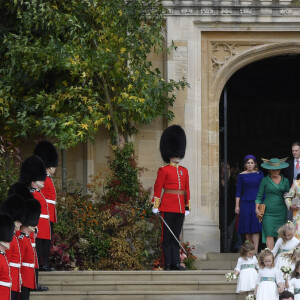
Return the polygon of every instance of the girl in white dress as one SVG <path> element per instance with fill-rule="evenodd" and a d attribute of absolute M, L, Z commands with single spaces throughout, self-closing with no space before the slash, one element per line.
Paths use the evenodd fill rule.
<path fill-rule="evenodd" d="M 279 237 L 272 251 L 275 257 L 275 267 L 279 269 L 280 270 L 282 266 L 289 266 L 287 259 L 284 254 L 289 251 L 294 249 L 299 243 L 299 241 L 295 236 L 295 228 L 294 224 L 290 221 L 289 221 L 281 227 L 279 228 L 278 233 Z"/>
<path fill-rule="evenodd" d="M 295 266 L 298 260 L 300 260 L 300 244 L 298 244 L 294 249 L 288 252 L 284 253 L 283 252 L 283 256 L 286 260 L 287 264 L 286 266 L 291 268 L 292 272 L 293 271 L 295 270 Z"/>
<path fill-rule="evenodd" d="M 255 248 L 254 244 L 248 241 L 245 241 L 241 248 L 240 256 L 238 260 L 237 264 L 235 268 L 235 274 L 238 278 L 236 293 L 246 293 L 247 295 L 254 291 L 256 284 L 257 276 L 258 262 L 255 256 L 254 257 L 255 252 Z"/>
<path fill-rule="evenodd" d="M 294 299 L 296 300 L 300 300 L 300 261 L 298 260 L 295 267 L 294 271 L 291 274 L 291 278 L 288 282 L 287 286 L 289 291 L 293 293 L 294 295 Z"/>
<path fill-rule="evenodd" d="M 281 273 L 278 269 L 274 267 L 274 255 L 270 249 L 267 248 L 261 252 L 258 260 L 260 268 L 258 272 L 257 281 L 256 287 L 254 292 L 256 296 L 256 300 L 279 300 L 279 293 L 283 292 L 284 288 L 284 280 Z"/>

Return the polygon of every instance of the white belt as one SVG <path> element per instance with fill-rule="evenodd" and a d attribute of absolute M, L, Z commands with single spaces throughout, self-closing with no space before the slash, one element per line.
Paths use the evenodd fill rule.
<path fill-rule="evenodd" d="M 21 264 L 19 263 L 15 263 L 11 262 L 10 261 L 9 266 L 19 268 L 21 267 Z"/>
<path fill-rule="evenodd" d="M 56 201 L 54 200 L 46 199 L 46 202 L 52 204 L 56 205 Z"/>
<path fill-rule="evenodd" d="M 35 268 L 35 264 L 26 263 L 22 262 L 22 266 L 33 268 Z"/>
<path fill-rule="evenodd" d="M 0 286 L 10 287 L 9 288 L 13 285 L 12 284 L 8 282 L 0 281 Z"/>
<path fill-rule="evenodd" d="M 36 244 L 35 243 L 31 243 L 32 247 L 35 248 L 36 246 Z"/>
<path fill-rule="evenodd" d="M 49 215 L 46 215 L 42 214 L 41 213 L 40 218 L 49 219 Z"/>

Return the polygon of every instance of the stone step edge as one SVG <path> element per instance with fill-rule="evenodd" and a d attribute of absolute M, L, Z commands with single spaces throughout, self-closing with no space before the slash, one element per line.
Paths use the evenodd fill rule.
<path fill-rule="evenodd" d="M 175 270 L 169 271 L 116 271 L 63 271 L 55 271 L 47 272 L 43 271 L 39 272 L 39 276 L 46 276 L 69 275 L 73 276 L 80 275 L 114 275 L 135 275 L 133 274 L 142 275 L 159 275 L 172 274 L 176 275 L 181 274 L 181 275 L 185 274 L 190 275 L 216 275 L 232 271 L 233 270 L 227 269 L 222 269 L 220 270 L 198 270 L 176 271 Z"/>
<path fill-rule="evenodd" d="M 235 292 L 231 291 L 223 291 L 217 290 L 219 291 L 58 291 L 36 292 L 31 292 L 30 295 L 41 296 L 45 296 L 66 295 L 199 295 L 197 294 L 204 295 L 202 294 L 207 295 L 207 294 L 211 295 L 228 294 L 237 295 Z"/>
<path fill-rule="evenodd" d="M 152 282 L 146 281 L 102 281 L 98 280 L 100 281 L 53 281 L 43 282 L 43 284 L 47 284 L 49 286 L 59 286 L 63 285 L 67 286 L 71 286 L 78 285 L 76 286 L 91 285 L 125 285 L 174 285 L 174 281 L 150 281 Z M 184 281 L 178 282 L 175 284 L 186 285 L 196 285 L 194 284 L 203 285 L 236 285 L 237 281 L 232 281 L 228 282 L 225 280 L 210 281 L 206 280 L 197 280 L 195 281 L 191 280 L 189 281 Z"/>

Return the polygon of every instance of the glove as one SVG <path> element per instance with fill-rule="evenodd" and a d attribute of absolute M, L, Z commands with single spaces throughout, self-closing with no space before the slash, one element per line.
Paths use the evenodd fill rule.
<path fill-rule="evenodd" d="M 186 210 L 185 212 L 185 216 L 188 216 L 190 213 L 190 211 Z"/>
<path fill-rule="evenodd" d="M 158 208 L 154 208 L 153 206 L 152 211 L 154 214 L 158 214 L 159 213 L 159 209 Z"/>

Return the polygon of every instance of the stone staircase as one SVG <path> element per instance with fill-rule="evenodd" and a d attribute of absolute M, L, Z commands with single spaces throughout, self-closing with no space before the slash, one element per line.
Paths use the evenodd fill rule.
<path fill-rule="evenodd" d="M 232 257 L 221 254 L 216 254 L 210 253 L 206 261 L 198 261 L 196 265 L 203 270 L 187 271 L 70 271 L 40 272 L 40 283 L 49 287 L 49 292 L 32 292 L 30 299 L 33 300 L 103 300 L 156 300 L 160 299 L 169 300 L 195 299 L 208 300 L 240 300 L 245 299 L 245 296 L 235 294 L 236 282 L 226 282 L 224 274 L 233 268 L 220 269 L 224 262 L 228 263 Z"/>

